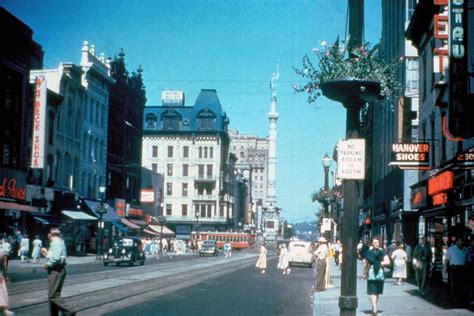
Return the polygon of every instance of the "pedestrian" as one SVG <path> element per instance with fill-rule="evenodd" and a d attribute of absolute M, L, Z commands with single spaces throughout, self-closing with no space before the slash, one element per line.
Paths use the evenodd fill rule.
<path fill-rule="evenodd" d="M 34 240 L 33 241 L 33 246 L 32 255 L 33 263 L 39 263 L 39 261 L 41 254 L 42 242 L 38 235 L 36 235 Z"/>
<path fill-rule="evenodd" d="M 2 241 L 3 247 L 3 258 L 1 259 L 3 272 L 2 274 L 7 281 L 8 281 L 8 277 L 7 277 L 9 261 L 12 254 L 12 247 L 10 241 L 10 237 L 5 235 Z"/>
<path fill-rule="evenodd" d="M 264 274 L 266 273 L 267 263 L 267 257 L 266 259 L 267 250 L 262 242 L 260 245 L 260 252 L 258 260 L 256 264 L 256 267 L 261 269 L 261 273 Z"/>
<path fill-rule="evenodd" d="M 50 306 L 50 315 L 54 316 L 59 315 L 59 310 L 53 300 L 60 298 L 63 285 L 66 275 L 66 247 L 64 241 L 60 236 L 60 230 L 57 228 L 51 228 L 48 235 L 49 243 L 49 249 L 42 248 L 42 252 L 45 257 L 47 257 L 47 262 L 43 266 L 48 271 L 48 298 Z"/>
<path fill-rule="evenodd" d="M 0 274 L 0 308 L 2 315 L 13 315 L 15 314 L 8 309 L 9 304 L 9 300 L 7 287 L 6 284 L 6 280 L 4 276 L 5 272 L 4 268 L 3 270 L 4 265 L 0 265 L 0 269 L 4 271 Z M 0 248 L 0 261 L 4 262 L 4 248 Z"/>
<path fill-rule="evenodd" d="M 163 239 L 162 242 L 162 256 L 166 256 L 168 249 L 168 243 L 167 239 Z"/>
<path fill-rule="evenodd" d="M 403 280 L 407 278 L 407 265 L 406 265 L 408 258 L 407 253 L 404 251 L 402 243 L 398 242 L 397 245 L 398 248 L 392 253 L 393 267 L 393 273 L 392 277 L 397 280 L 396 281 L 397 285 L 401 285 Z"/>
<path fill-rule="evenodd" d="M 470 306 L 474 306 L 474 235 L 471 235 L 470 246 L 468 247 L 467 256 L 467 270 L 469 275 L 468 276 L 468 290 L 470 302 Z"/>
<path fill-rule="evenodd" d="M 326 290 L 326 281 L 325 277 L 326 273 L 326 261 L 328 253 L 327 241 L 325 237 L 319 237 L 318 241 L 318 245 L 315 251 L 314 250 L 314 254 L 316 261 L 316 283 L 315 292 L 320 292 Z"/>
<path fill-rule="evenodd" d="M 448 248 L 446 255 L 446 260 L 444 263 L 444 270 L 448 271 L 450 283 L 451 293 L 455 303 L 455 305 L 462 305 L 466 303 L 466 280 L 468 277 L 466 269 L 466 261 L 468 253 L 466 248 L 464 248 L 463 238 L 457 238 L 456 242 L 452 246 Z"/>
<path fill-rule="evenodd" d="M 21 261 L 22 263 L 29 262 L 28 256 L 29 250 L 29 239 L 27 234 L 26 234 L 21 238 L 20 243 L 20 253 Z"/>
<path fill-rule="evenodd" d="M 282 274 L 284 275 L 288 275 L 289 273 L 289 265 L 288 250 L 285 243 L 279 246 L 281 247 L 280 248 L 279 261 L 277 267 L 278 269 L 282 270 Z"/>
<path fill-rule="evenodd" d="M 223 247 L 225 258 L 230 258 L 232 255 L 232 248 L 231 243 L 227 241 L 227 242 L 224 243 L 224 247 Z"/>
<path fill-rule="evenodd" d="M 339 257 L 341 246 L 341 244 L 339 240 L 336 240 L 336 241 L 333 246 L 334 254 L 334 258 L 336 266 L 340 265 L 339 264 Z"/>
<path fill-rule="evenodd" d="M 377 306 L 379 295 L 383 294 L 384 282 L 384 272 L 383 267 L 386 267 L 390 265 L 390 260 L 381 247 L 380 249 L 380 241 L 378 237 L 374 237 L 372 240 L 372 248 L 367 251 L 364 261 L 364 278 L 367 279 L 367 294 L 371 296 L 372 312 L 373 315 L 376 315 L 378 311 Z"/>
<path fill-rule="evenodd" d="M 415 270 L 416 281 L 420 292 L 423 296 L 426 292 L 430 270 L 432 257 L 432 251 L 431 246 L 428 241 L 426 237 L 421 237 L 419 244 L 415 248 L 413 254 L 413 266 Z"/>
<path fill-rule="evenodd" d="M 412 268 L 412 248 L 409 243 L 404 243 L 404 249 L 407 255 L 407 263 L 406 261 L 407 269 L 407 276 L 408 278 L 411 274 Z"/>

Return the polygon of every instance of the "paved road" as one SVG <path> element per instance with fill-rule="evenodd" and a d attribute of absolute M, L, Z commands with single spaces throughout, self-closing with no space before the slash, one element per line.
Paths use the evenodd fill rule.
<path fill-rule="evenodd" d="M 141 300 L 148 300 L 154 297 L 167 294 L 180 289 L 198 284 L 212 278 L 221 276 L 254 264 L 257 254 L 251 253 L 238 253 L 231 259 L 226 259 L 222 257 L 194 257 L 187 260 L 171 261 L 160 264 L 130 267 L 106 269 L 98 272 L 69 275 L 66 280 L 62 296 L 69 305 L 75 305 L 82 315 L 99 315 L 135 304 Z M 10 307 L 19 315 L 46 315 L 48 311 L 47 305 L 46 280 L 34 280 L 32 281 L 12 283 L 9 287 L 10 301 Z"/>
<path fill-rule="evenodd" d="M 281 275 L 276 268 L 276 258 L 268 261 L 270 269 L 267 274 L 260 274 L 253 265 L 199 283 L 191 287 L 187 287 L 161 296 L 156 295 L 145 302 L 140 302 L 104 315 L 191 315 L 195 316 L 204 315 L 208 316 L 219 315 L 243 315 L 247 316 L 258 315 L 296 315 L 301 316 L 312 315 L 312 304 L 313 300 L 311 292 L 314 276 L 313 269 L 302 267 L 293 267 L 290 275 Z M 212 269 L 208 273 L 213 274 Z"/>

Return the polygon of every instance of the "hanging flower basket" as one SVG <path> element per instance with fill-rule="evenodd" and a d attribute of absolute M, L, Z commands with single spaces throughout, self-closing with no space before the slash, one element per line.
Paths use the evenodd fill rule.
<path fill-rule="evenodd" d="M 321 89 L 321 85 L 328 81 L 336 79 L 364 80 L 377 81 L 380 85 L 380 94 L 381 98 L 389 99 L 397 95 L 401 86 L 395 75 L 396 71 L 403 59 L 396 60 L 390 63 L 386 63 L 378 58 L 378 44 L 371 48 L 369 42 L 362 46 L 355 48 L 349 53 L 347 45 L 349 38 L 341 45 L 338 38 L 334 44 L 328 46 L 323 42 L 320 49 L 315 48 L 313 51 L 317 60 L 317 66 L 315 66 L 308 55 L 304 56 L 302 69 L 298 69 L 294 68 L 295 72 L 307 82 L 303 85 L 295 84 L 293 88 L 297 93 L 308 93 L 308 103 L 314 102 L 325 92 Z"/>

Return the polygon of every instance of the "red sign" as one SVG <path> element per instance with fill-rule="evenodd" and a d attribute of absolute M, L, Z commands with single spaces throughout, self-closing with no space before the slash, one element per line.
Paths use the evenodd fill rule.
<path fill-rule="evenodd" d="M 21 200 L 25 200 L 26 193 L 26 189 L 24 188 L 17 188 L 16 185 L 17 180 L 14 178 L 8 178 L 4 177 L 2 182 L 0 184 L 0 197 L 5 198 L 11 198 Z"/>
<path fill-rule="evenodd" d="M 411 206 L 411 209 L 417 209 L 421 208 L 426 207 L 426 187 L 422 186 L 424 187 L 419 187 L 412 189 L 411 194 L 410 202 Z"/>
<path fill-rule="evenodd" d="M 36 87 L 35 88 L 35 94 L 33 114 L 33 132 L 32 139 L 31 168 L 36 168 L 40 169 L 44 168 L 45 139 L 46 127 L 45 129 L 46 119 L 46 98 L 47 90 L 46 81 L 43 76 L 38 76 L 35 80 Z"/>
<path fill-rule="evenodd" d="M 132 208 L 130 207 L 128 212 L 128 216 L 141 217 L 143 216 L 143 210 L 141 209 L 136 208 Z"/>
<path fill-rule="evenodd" d="M 124 217 L 125 215 L 126 201 L 123 199 L 115 199 L 115 211 L 116 215 L 120 217 Z"/>
<path fill-rule="evenodd" d="M 436 206 L 445 204 L 447 200 L 447 194 L 445 193 L 439 193 L 432 196 L 433 203 L 433 206 Z"/>
<path fill-rule="evenodd" d="M 452 171 L 445 171 L 441 173 L 428 180 L 428 193 L 431 197 L 432 196 L 439 193 L 444 192 L 448 190 L 453 188 L 453 181 L 454 175 Z"/>

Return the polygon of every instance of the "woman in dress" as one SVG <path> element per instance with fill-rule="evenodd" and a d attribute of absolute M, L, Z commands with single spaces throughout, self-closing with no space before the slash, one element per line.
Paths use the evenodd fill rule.
<path fill-rule="evenodd" d="M 281 246 L 280 244 L 280 249 L 279 260 L 277 268 L 281 270 L 282 270 L 282 274 L 285 275 L 289 274 L 289 268 L 288 270 L 289 265 L 288 250 L 286 246 L 286 244 L 282 244 Z"/>
<path fill-rule="evenodd" d="M 29 248 L 29 239 L 27 234 L 26 234 L 21 238 L 20 245 L 20 252 L 21 262 L 24 263 L 26 258 L 26 262 L 29 262 L 28 258 Z"/>
<path fill-rule="evenodd" d="M 39 261 L 41 254 L 42 241 L 40 239 L 38 235 L 36 235 L 34 240 L 33 243 L 33 249 L 32 253 L 33 263 L 39 263 Z"/>
<path fill-rule="evenodd" d="M 407 275 L 407 265 L 406 265 L 408 258 L 407 253 L 404 251 L 403 246 L 399 241 L 397 244 L 397 248 L 392 254 L 392 259 L 394 264 L 393 277 L 395 280 L 396 278 L 397 285 L 401 285 L 403 279 L 406 279 Z"/>
<path fill-rule="evenodd" d="M 263 244 L 264 243 L 260 244 L 260 254 L 258 260 L 256 264 L 256 267 L 262 269 L 261 272 L 262 274 L 266 273 L 267 263 L 267 259 L 266 257 L 267 251 Z"/>
<path fill-rule="evenodd" d="M 367 294 L 371 296 L 372 310 L 373 315 L 377 315 L 377 305 L 378 299 L 380 294 L 383 294 L 384 280 L 384 274 L 383 267 L 390 265 L 390 260 L 381 247 L 380 249 L 380 241 L 376 236 L 372 240 L 372 248 L 368 250 L 364 259 L 364 276 L 367 280 Z"/>
<path fill-rule="evenodd" d="M 3 316 L 4 315 L 13 315 L 15 314 L 8 309 L 9 304 L 9 300 L 8 293 L 6 285 L 6 280 L 4 276 L 3 265 L 0 265 L 0 310 Z M 4 261 L 4 254 L 3 247 L 0 251 L 0 261 Z"/>

